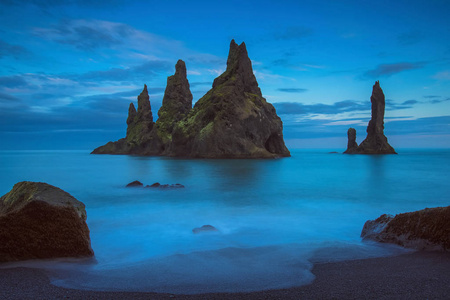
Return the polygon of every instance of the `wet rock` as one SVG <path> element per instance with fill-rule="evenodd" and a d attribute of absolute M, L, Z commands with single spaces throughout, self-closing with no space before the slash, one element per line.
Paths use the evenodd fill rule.
<path fill-rule="evenodd" d="M 214 226 L 210 225 L 203 225 L 203 226 L 199 228 L 195 228 L 192 230 L 194 234 L 196 234 L 206 232 L 216 232 L 218 231 Z"/>
<path fill-rule="evenodd" d="M 137 181 L 134 181 L 126 185 L 126 187 L 139 187 L 143 186 L 143 182 L 142 184 L 141 182 L 136 180 Z"/>
<path fill-rule="evenodd" d="M 0 262 L 34 259 L 40 259 L 64 257 L 89 257 L 94 255 L 90 240 L 90 233 L 86 221 L 85 205 L 63 190 L 45 183 L 37 182 L 20 182 L 15 184 L 12 190 L 0 198 Z"/>
<path fill-rule="evenodd" d="M 169 188 L 173 189 L 180 188 L 185 188 L 185 186 L 178 183 L 174 184 L 161 184 L 157 182 L 151 185 L 147 185 L 146 187 L 151 188 Z"/>
<path fill-rule="evenodd" d="M 371 221 L 367 221 L 364 226 L 360 236 L 364 239 L 370 239 L 379 242 L 397 244 L 406 247 L 421 250 L 443 250 L 450 251 L 450 206 L 448 207 L 428 208 L 419 211 L 399 214 L 394 217 L 389 215 L 381 215 L 378 219 Z"/>

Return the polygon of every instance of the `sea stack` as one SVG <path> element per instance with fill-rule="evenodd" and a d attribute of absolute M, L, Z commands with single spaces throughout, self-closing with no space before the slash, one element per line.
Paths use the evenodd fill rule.
<path fill-rule="evenodd" d="M 380 86 L 379 81 L 376 81 L 373 88 L 371 99 L 371 119 L 369 122 L 367 129 L 367 136 L 365 140 L 353 151 L 345 152 L 343 153 L 356 154 L 396 154 L 396 153 L 393 147 L 389 145 L 388 141 L 384 133 L 384 124 L 385 102 L 385 96 Z M 355 135 L 356 137 L 356 130 Z"/>
<path fill-rule="evenodd" d="M 91 245 L 89 228 L 86 223 L 86 217 L 85 205 L 66 192 L 49 184 L 38 182 L 20 182 L 15 184 L 11 191 L 0 198 L 0 262 L 64 257 L 89 257 L 94 255 Z"/>
<path fill-rule="evenodd" d="M 352 128 L 349 128 L 347 132 L 348 138 L 348 143 L 347 150 L 343 153 L 348 154 L 354 154 L 358 147 L 358 145 L 356 141 L 356 129 Z"/>
<path fill-rule="evenodd" d="M 273 158 L 291 155 L 284 144 L 281 120 L 277 115 L 274 107 L 263 98 L 256 79 L 253 73 L 251 62 L 248 55 L 245 43 L 238 45 L 232 39 L 230 47 L 226 71 L 214 80 L 212 89 L 199 99 L 192 110 L 186 118 L 176 124 L 173 130 L 171 155 L 207 158 Z"/>
<path fill-rule="evenodd" d="M 192 95 L 189 88 L 185 63 L 179 59 L 175 67 L 175 74 L 168 78 L 162 105 L 158 113 L 159 119 L 154 124 L 151 112 L 149 99 L 146 85 L 138 100 L 138 111 L 131 103 L 129 109 L 127 137 L 114 142 L 110 142 L 94 150 L 92 154 L 122 154 L 157 155 L 198 158 L 273 158 L 290 156 L 289 151 L 285 145 L 282 130 L 282 122 L 276 113 L 275 108 L 263 98 L 252 68 L 251 60 L 249 59 L 245 43 L 239 45 L 232 39 L 230 47 L 226 71 L 214 80 L 212 88 L 192 107 Z"/>

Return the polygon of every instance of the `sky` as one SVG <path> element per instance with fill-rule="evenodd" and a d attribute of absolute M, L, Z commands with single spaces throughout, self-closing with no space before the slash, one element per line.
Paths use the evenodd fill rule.
<path fill-rule="evenodd" d="M 163 98 L 167 77 L 173 74 L 178 59 L 185 60 L 194 103 L 211 88 L 213 80 L 225 70 L 230 41 L 245 42 L 263 96 L 274 105 L 283 122 L 285 140 L 288 148 L 329 148 L 345 151 L 347 143 L 347 128 L 356 127 L 358 144 L 364 139 L 371 110 L 370 97 L 374 81 L 379 80 L 386 97 L 385 132 L 389 142 L 396 150 L 404 148 L 450 148 L 450 0 L 407 1 L 324 0 L 286 1 L 195 1 L 57 0 L 37 1 L 0 0 L 0 150 L 47 150 L 70 149 L 91 150 L 108 142 L 124 137 L 129 103 L 135 102 L 145 83 L 148 87 L 153 114 L 155 118 Z"/>

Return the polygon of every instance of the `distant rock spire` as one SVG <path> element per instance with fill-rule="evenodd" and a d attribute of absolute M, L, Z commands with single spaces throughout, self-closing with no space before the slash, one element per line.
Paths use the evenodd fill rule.
<path fill-rule="evenodd" d="M 367 136 L 365 140 L 360 144 L 354 153 L 361 154 L 396 154 L 394 148 L 390 146 L 384 133 L 384 124 L 385 102 L 385 96 L 380 86 L 379 81 L 376 81 L 374 85 L 371 97 L 372 109 L 372 115 L 367 128 Z"/>
<path fill-rule="evenodd" d="M 343 153 L 350 154 L 354 154 L 357 149 L 358 145 L 356 141 L 356 129 L 352 128 L 349 128 L 347 132 L 348 138 L 348 143 L 347 150 Z"/>

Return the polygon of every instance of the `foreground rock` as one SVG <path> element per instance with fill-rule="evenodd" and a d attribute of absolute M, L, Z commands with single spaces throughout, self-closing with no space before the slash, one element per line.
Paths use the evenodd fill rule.
<path fill-rule="evenodd" d="M 379 84 L 379 81 L 376 81 L 373 87 L 371 99 L 372 108 L 371 115 L 371 119 L 369 122 L 367 129 L 367 137 L 358 147 L 356 143 L 356 130 L 350 128 L 348 132 L 349 141 L 347 150 L 343 153 L 350 154 L 396 154 L 394 148 L 390 146 L 386 137 L 384 134 L 384 124 L 385 102 L 385 96 Z M 355 139 L 353 141 L 353 134 Z"/>
<path fill-rule="evenodd" d="M 12 190 L 0 198 L 0 262 L 64 257 L 88 257 L 94 255 L 91 245 L 88 227 L 86 223 L 86 217 L 85 205 L 63 190 L 45 183 L 33 182 L 20 182 L 15 184 Z"/>
<path fill-rule="evenodd" d="M 361 235 L 362 238 L 374 240 L 380 242 L 397 244 L 406 247 L 421 250 L 443 250 L 450 251 L 450 206 L 448 207 L 428 208 L 414 212 L 399 214 L 394 217 L 389 215 L 381 215 L 378 219 L 371 221 L 367 221 L 364 225 Z"/>
<path fill-rule="evenodd" d="M 206 232 L 216 232 L 218 231 L 214 226 L 210 225 L 203 225 L 202 227 L 196 228 L 195 228 L 192 230 L 194 234 L 196 234 Z"/>
<path fill-rule="evenodd" d="M 158 112 L 159 118 L 154 124 L 152 114 L 147 112 L 150 108 L 149 99 L 146 86 L 139 97 L 137 113 L 132 103 L 129 110 L 127 137 L 116 142 L 111 142 L 94 150 L 92 154 L 124 154 L 157 155 L 202 158 L 272 158 L 290 156 L 289 150 L 285 147 L 282 130 L 282 122 L 276 113 L 275 108 L 263 98 L 252 69 L 251 61 L 248 56 L 245 44 L 237 45 L 234 40 L 231 41 L 226 71 L 214 80 L 212 89 L 205 94 L 192 109 L 192 95 L 189 88 L 185 63 L 181 60 L 177 61 L 175 74 L 168 79 L 162 106 Z"/>

